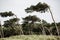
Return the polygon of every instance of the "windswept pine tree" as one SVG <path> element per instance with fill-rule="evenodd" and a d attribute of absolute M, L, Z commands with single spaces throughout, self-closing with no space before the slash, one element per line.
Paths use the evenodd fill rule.
<path fill-rule="evenodd" d="M 14 12 L 13 14 L 10 10 L 9 12 L 0 12 L 0 16 L 3 17 L 8 17 L 9 15 L 9 17 L 14 15 Z M 0 22 L 1 28 L 1 37 L 4 37 L 4 34 L 3 29 L 1 24 L 1 20 Z"/>
<path fill-rule="evenodd" d="M 59 31 L 56 23 L 53 17 L 52 11 L 51 10 L 48 4 L 39 2 L 37 5 L 33 5 L 25 9 L 25 10 L 28 14 L 30 12 L 31 13 L 35 11 L 37 12 L 46 13 L 44 12 L 49 11 L 51 15 L 53 21 L 57 31 L 58 36 L 59 35 Z M 44 32 L 42 33 L 45 34 Z M 44 27 L 43 30 L 44 31 Z M 42 21 L 41 20 L 41 22 L 42 22 Z M 42 26 L 43 28 L 43 25 Z"/>
<path fill-rule="evenodd" d="M 35 22 L 38 21 L 40 22 L 41 20 L 37 17 L 35 15 L 33 16 L 30 15 L 24 18 L 23 19 L 25 23 L 29 24 L 30 23 L 29 27 L 28 25 L 29 28 L 27 28 L 31 30 L 29 30 L 30 32 L 31 35 L 32 33 L 32 29 L 34 25 Z M 23 22 L 23 24 L 24 24 L 24 23 Z"/>
<path fill-rule="evenodd" d="M 6 36 L 11 36 L 11 35 L 18 35 L 18 34 L 21 34 L 21 28 L 20 28 L 21 27 L 20 24 L 17 24 L 17 23 L 20 19 L 19 18 L 11 18 L 11 19 L 4 21 L 4 25 L 3 25 L 5 28 L 9 28 L 11 30 L 7 32 L 7 31 L 4 30 L 5 38 Z M 9 34 L 8 32 L 10 32 Z M 17 28 L 19 28 L 17 29 Z M 11 33 L 12 32 L 12 33 Z M 7 33 L 8 33 L 8 34 Z"/>

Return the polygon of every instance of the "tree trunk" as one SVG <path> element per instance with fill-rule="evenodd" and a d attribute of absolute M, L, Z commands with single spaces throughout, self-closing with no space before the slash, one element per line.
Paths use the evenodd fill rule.
<path fill-rule="evenodd" d="M 45 32 L 42 21 L 43 21 L 41 18 L 41 25 L 43 29 L 42 30 L 43 35 L 46 35 Z"/>
<path fill-rule="evenodd" d="M 30 24 L 30 32 L 31 36 L 33 33 L 32 34 L 32 29 L 34 22 L 33 20 Z"/>
<path fill-rule="evenodd" d="M 51 36 L 52 36 L 51 30 L 46 27 L 45 28 L 47 29 Z"/>
<path fill-rule="evenodd" d="M 22 35 L 23 34 L 22 27 L 20 28 L 21 30 L 20 35 L 22 31 Z M 19 21 L 17 21 L 17 26 L 19 23 Z M 16 15 L 14 16 L 17 18 L 18 18 Z"/>
<path fill-rule="evenodd" d="M 3 28 L 2 27 L 1 22 L 0 20 L 1 31 L 1 38 L 5 37 L 4 36 Z"/>
<path fill-rule="evenodd" d="M 49 9 L 51 16 L 56 28 L 58 36 L 59 36 L 59 31 L 56 23 L 53 17 L 53 15 L 50 9 L 49 7 Z"/>
<path fill-rule="evenodd" d="M 24 36 L 22 26 L 18 26 L 20 27 L 20 35 L 22 35 L 23 34 Z"/>
<path fill-rule="evenodd" d="M 29 25 L 29 35 L 31 35 L 31 22 Z"/>

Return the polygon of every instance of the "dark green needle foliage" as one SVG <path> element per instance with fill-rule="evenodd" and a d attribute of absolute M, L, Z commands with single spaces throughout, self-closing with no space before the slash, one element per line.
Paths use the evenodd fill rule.
<path fill-rule="evenodd" d="M 43 3 L 39 2 L 37 5 L 33 5 L 29 7 L 26 9 L 25 10 L 27 13 L 32 12 L 34 11 L 43 13 L 44 12 L 48 11 L 49 6 L 45 3 Z"/>
<path fill-rule="evenodd" d="M 23 19 L 23 20 L 30 21 L 35 21 L 33 22 L 37 21 L 40 21 L 40 19 L 34 15 L 35 16 L 28 15 L 30 16 L 28 16 L 24 18 Z"/>
<path fill-rule="evenodd" d="M 57 31 L 59 37 L 59 32 L 58 27 L 55 21 L 51 10 L 48 4 L 39 2 L 37 5 L 33 5 L 25 9 L 25 10 L 27 13 L 31 13 L 35 11 L 37 12 L 46 13 L 44 12 L 49 11 L 51 15 L 53 21 Z M 42 23 L 42 25 L 43 25 L 43 24 Z"/>
<path fill-rule="evenodd" d="M 7 27 L 11 26 L 17 22 L 18 20 L 19 22 L 19 18 L 15 18 L 11 19 L 4 21 L 4 26 Z"/>
<path fill-rule="evenodd" d="M 34 26 L 35 21 L 36 22 L 40 22 L 40 19 L 34 15 L 32 16 L 30 15 L 22 19 L 24 20 L 24 21 L 22 25 L 24 32 L 24 34 L 32 34 L 32 30 Z"/>
<path fill-rule="evenodd" d="M 14 12 L 13 14 L 10 10 L 9 12 L 0 12 L 0 16 L 2 17 L 6 17 L 9 16 L 9 17 L 14 15 Z"/>
<path fill-rule="evenodd" d="M 42 3 L 40 1 L 37 5 L 33 5 L 25 9 L 25 10 L 27 13 L 31 13 L 35 11 L 37 12 L 44 13 L 47 11 L 48 11 L 49 7 L 46 3 Z M 45 34 L 44 29 L 42 22 L 41 20 L 41 24 L 43 28 L 43 29 L 42 33 Z"/>

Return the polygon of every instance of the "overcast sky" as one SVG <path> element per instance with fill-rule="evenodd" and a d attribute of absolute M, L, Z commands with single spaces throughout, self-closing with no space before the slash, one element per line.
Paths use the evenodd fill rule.
<path fill-rule="evenodd" d="M 22 19 L 24 17 L 28 15 L 35 15 L 40 18 L 46 20 L 46 21 L 51 23 L 52 21 L 53 23 L 51 16 L 49 12 L 46 12 L 46 14 L 42 13 L 44 14 L 40 14 L 39 12 L 34 12 L 31 14 L 27 14 L 25 11 L 26 8 L 32 6 L 30 5 L 35 5 L 39 2 L 43 2 L 47 3 L 50 7 L 53 14 L 54 18 L 56 22 L 60 22 L 60 0 L 0 0 L 0 12 L 11 11 L 18 16 L 18 18 Z M 9 19 L 8 17 L 6 18 L 4 18 L 4 19 L 0 17 L 1 22 L 3 20 L 3 21 Z M 20 20 L 20 22 L 21 22 L 21 21 Z"/>

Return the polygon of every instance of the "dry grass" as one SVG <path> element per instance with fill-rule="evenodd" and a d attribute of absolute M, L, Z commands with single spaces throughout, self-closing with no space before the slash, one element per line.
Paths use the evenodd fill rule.
<path fill-rule="evenodd" d="M 20 35 L 18 36 L 13 36 L 6 38 L 0 38 L 0 40 L 60 40 L 60 36 L 52 36 L 40 35 Z"/>

